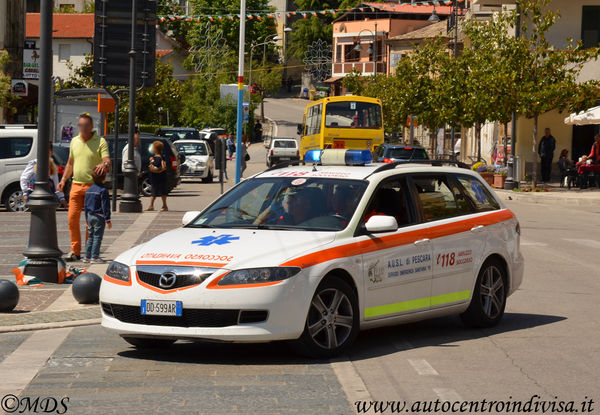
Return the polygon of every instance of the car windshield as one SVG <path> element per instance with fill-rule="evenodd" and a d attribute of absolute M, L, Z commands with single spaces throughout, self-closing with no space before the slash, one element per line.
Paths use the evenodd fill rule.
<path fill-rule="evenodd" d="M 277 148 L 296 148 L 296 142 L 291 140 L 276 140 L 274 143 L 274 147 Z"/>
<path fill-rule="evenodd" d="M 214 203 L 188 226 L 194 227 L 235 228 L 320 231 L 338 231 L 345 228 L 352 217 L 367 185 L 367 181 L 313 178 L 285 177 L 247 179 Z"/>
<path fill-rule="evenodd" d="M 175 142 L 174 145 L 179 153 L 187 156 L 192 155 L 199 155 L 201 156 L 208 155 L 208 151 L 205 143 L 201 142 L 195 143 L 179 143 Z"/>
<path fill-rule="evenodd" d="M 415 148 L 404 147 L 400 148 L 389 148 L 384 157 L 395 159 L 402 159 L 423 160 L 428 159 L 427 153 L 424 149 L 420 148 Z"/>
<path fill-rule="evenodd" d="M 325 126 L 331 128 L 357 128 L 376 129 L 381 128 L 381 108 L 379 104 L 356 101 L 344 101 L 340 102 L 330 102 L 326 104 L 325 113 Z"/>

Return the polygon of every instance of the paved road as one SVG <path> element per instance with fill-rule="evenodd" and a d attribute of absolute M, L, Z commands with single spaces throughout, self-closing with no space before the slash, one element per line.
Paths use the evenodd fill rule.
<path fill-rule="evenodd" d="M 283 99 L 277 99 L 269 98 L 265 100 L 265 116 L 274 121 L 277 125 L 277 130 L 274 136 L 288 138 L 297 138 L 297 124 L 302 122 L 303 114 L 307 101 L 295 98 Z"/>
<path fill-rule="evenodd" d="M 46 359 L 34 366 L 36 376 L 20 396 L 69 396 L 72 413 L 143 413 L 155 411 L 173 413 L 327 413 L 350 414 L 355 412 L 348 399 L 399 400 L 410 401 L 443 399 L 458 400 L 528 400 L 534 393 L 552 401 L 556 398 L 579 402 L 589 397 L 598 400 L 600 362 L 598 310 L 600 283 L 596 258 L 600 247 L 598 210 L 533 205 L 511 202 L 510 207 L 518 214 L 523 230 L 523 250 L 526 260 L 526 274 L 522 287 L 509 299 L 505 319 L 497 328 L 482 330 L 467 329 L 454 317 L 364 332 L 347 355 L 337 362 L 310 361 L 293 356 L 283 344 L 243 345 L 223 345 L 182 343 L 169 350 L 151 353 L 137 352 L 113 334 L 95 326 L 67 329 L 67 333 L 55 330 L 0 335 L 0 374 L 7 367 L 3 364 L 31 354 L 27 341 L 55 344 Z"/>

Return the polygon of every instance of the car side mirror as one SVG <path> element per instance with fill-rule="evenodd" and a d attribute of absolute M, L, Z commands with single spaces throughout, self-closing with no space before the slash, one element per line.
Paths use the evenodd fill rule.
<path fill-rule="evenodd" d="M 299 123 L 298 125 L 297 123 L 297 133 L 298 135 L 302 135 L 303 129 L 303 124 Z"/>
<path fill-rule="evenodd" d="M 368 233 L 390 232 L 398 230 L 398 224 L 395 218 L 391 216 L 381 215 L 374 215 L 365 223 L 365 228 Z"/>
<path fill-rule="evenodd" d="M 194 220 L 201 212 L 199 211 L 187 211 L 182 218 L 182 226 L 185 226 Z"/>

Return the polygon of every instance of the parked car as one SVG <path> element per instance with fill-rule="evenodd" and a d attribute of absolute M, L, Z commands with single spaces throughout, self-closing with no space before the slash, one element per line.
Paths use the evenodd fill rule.
<path fill-rule="evenodd" d="M 429 158 L 425 149 L 420 146 L 414 146 L 384 143 L 375 150 L 375 160 L 379 162 L 383 162 L 387 163 L 404 160 L 428 160 Z"/>
<path fill-rule="evenodd" d="M 157 136 L 169 138 L 172 142 L 183 139 L 189 140 L 190 139 L 200 139 L 201 137 L 200 133 L 197 129 L 193 128 L 181 127 L 163 127 L 155 130 L 155 135 Z"/>
<path fill-rule="evenodd" d="M 293 139 L 273 138 L 267 151 L 266 165 L 270 167 L 284 161 L 288 161 L 299 160 L 300 156 L 299 148 L 297 140 Z"/>
<path fill-rule="evenodd" d="M 200 138 L 209 142 L 211 149 L 214 153 L 216 152 L 215 147 L 216 140 L 220 137 L 227 137 L 227 131 L 222 128 L 206 128 L 200 131 Z"/>
<path fill-rule="evenodd" d="M 148 166 L 151 155 L 152 144 L 155 140 L 163 142 L 163 154 L 167 165 L 168 185 L 169 191 L 175 188 L 181 181 L 180 165 L 185 161 L 185 156 L 180 156 L 177 150 L 168 138 L 142 133 L 140 136 L 140 152 L 142 164 L 141 171 L 139 179 L 138 188 L 144 196 L 150 196 L 152 190 L 150 182 Z M 122 161 L 122 153 L 123 149 L 127 143 L 127 133 L 119 134 L 119 143 L 117 155 L 117 187 L 122 189 L 124 177 L 121 167 Z M 112 161 L 113 158 L 114 136 L 106 136 Z"/>
<path fill-rule="evenodd" d="M 21 174 L 29 162 L 37 157 L 37 141 L 38 133 L 36 125 L 0 125 L 0 201 L 9 212 L 21 212 L 27 210 L 26 202 L 23 196 L 20 185 L 20 178 Z"/>
<path fill-rule="evenodd" d="M 204 140 L 178 140 L 173 144 L 179 153 L 185 156 L 185 164 L 187 167 L 186 171 L 182 175 L 183 178 L 201 178 L 203 182 L 212 183 L 215 169 L 214 155 L 208 142 Z"/>

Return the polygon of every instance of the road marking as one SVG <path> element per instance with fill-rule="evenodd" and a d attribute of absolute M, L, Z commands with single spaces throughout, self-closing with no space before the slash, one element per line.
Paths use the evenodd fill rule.
<path fill-rule="evenodd" d="M 416 371 L 420 375 L 432 375 L 436 376 L 440 374 L 428 363 L 426 359 L 408 359 L 408 361 L 411 365 Z"/>
<path fill-rule="evenodd" d="M 434 388 L 433 390 L 440 399 L 440 400 L 445 401 L 453 402 L 456 401 L 463 401 L 462 397 L 456 392 L 456 390 L 448 388 Z"/>
<path fill-rule="evenodd" d="M 534 241 L 527 240 L 522 238 L 520 242 L 520 245 L 523 246 L 537 246 L 544 247 L 549 245 L 546 243 Z"/>
<path fill-rule="evenodd" d="M 358 373 L 352 362 L 348 360 L 344 361 L 337 360 L 330 363 L 333 370 L 342 388 L 351 407 L 355 408 L 354 403 L 358 401 L 374 401 L 362 379 Z"/>
<path fill-rule="evenodd" d="M 590 248 L 596 248 L 600 249 L 600 241 L 588 239 L 571 239 L 563 238 L 564 241 L 570 242 L 584 246 Z"/>
<path fill-rule="evenodd" d="M 2 383 L 0 387 L 0 397 L 8 394 L 19 395 L 33 379 L 41 368 L 45 365 L 47 361 L 63 342 L 72 330 L 72 328 L 61 328 L 57 329 L 40 331 L 35 332 L 30 336 L 14 351 L 3 360 L 0 364 L 0 373 L 2 373 Z"/>

